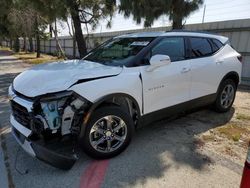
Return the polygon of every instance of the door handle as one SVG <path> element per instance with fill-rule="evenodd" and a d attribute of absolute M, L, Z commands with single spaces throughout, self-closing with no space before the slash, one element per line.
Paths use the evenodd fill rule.
<path fill-rule="evenodd" d="M 224 61 L 224 59 L 218 59 L 217 61 L 216 59 L 216 64 L 222 64 Z"/>
<path fill-rule="evenodd" d="M 182 69 L 181 72 L 182 73 L 186 73 L 190 71 L 191 69 L 186 67 Z"/>

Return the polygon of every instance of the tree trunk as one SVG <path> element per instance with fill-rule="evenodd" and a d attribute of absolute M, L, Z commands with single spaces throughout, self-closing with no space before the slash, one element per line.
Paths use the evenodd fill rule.
<path fill-rule="evenodd" d="M 36 33 L 35 31 L 36 35 L 36 49 L 37 53 L 36 57 L 39 58 L 40 58 L 40 35 L 38 21 L 38 17 L 37 15 L 35 21 L 35 25 Z"/>
<path fill-rule="evenodd" d="M 71 18 L 71 25 L 73 36 L 72 34 L 73 44 L 73 57 L 75 60 L 76 56 L 76 43 L 75 36 L 75 32 L 73 24 L 73 20 Z"/>
<path fill-rule="evenodd" d="M 57 52 L 59 48 L 60 54 L 58 52 L 58 57 L 64 57 L 62 58 L 66 59 L 65 52 L 64 52 L 58 39 L 57 27 L 56 20 L 55 21 L 55 28 L 54 30 L 52 26 L 51 28 L 54 33 L 55 38 L 56 42 L 56 48 Z"/>
<path fill-rule="evenodd" d="M 13 49 L 12 40 L 11 38 L 10 40 L 10 49 L 12 50 Z"/>
<path fill-rule="evenodd" d="M 20 50 L 20 42 L 18 37 L 16 37 L 14 45 L 14 50 L 15 52 L 19 52 Z"/>
<path fill-rule="evenodd" d="M 29 51 L 32 52 L 34 51 L 33 42 L 33 41 L 32 37 L 29 37 Z"/>
<path fill-rule="evenodd" d="M 40 52 L 41 54 L 40 49 L 40 37 L 39 33 L 37 34 L 36 35 L 36 49 L 37 53 L 36 57 L 39 58 L 40 58 Z"/>
<path fill-rule="evenodd" d="M 179 7 L 180 2 L 177 0 L 175 1 L 173 1 L 173 14 L 172 19 L 173 17 L 172 29 L 181 29 L 183 28 L 182 21 L 183 17 L 182 15 L 182 11 L 180 9 L 180 5 Z"/>
<path fill-rule="evenodd" d="M 75 30 L 75 37 L 77 44 L 80 57 L 81 58 L 82 58 L 86 55 L 87 51 L 86 42 L 83 36 L 81 25 L 81 23 L 78 10 L 79 10 L 79 8 L 76 1 L 74 0 L 72 1 L 68 1 L 70 6 L 70 12 L 72 17 L 73 23 Z"/>
<path fill-rule="evenodd" d="M 56 41 L 56 51 L 58 55 L 58 47 L 59 49 L 58 39 L 57 32 L 58 34 L 57 26 L 57 22 L 55 18 L 54 26 L 55 27 L 50 29 L 53 29 L 54 36 Z"/>
<path fill-rule="evenodd" d="M 76 56 L 76 44 L 75 35 L 73 35 L 73 58 L 77 57 Z"/>
<path fill-rule="evenodd" d="M 174 17 L 173 20 L 172 30 L 173 29 L 182 29 L 183 27 L 182 22 L 182 18 L 177 16 L 178 17 Z"/>
<path fill-rule="evenodd" d="M 26 37 L 27 36 L 23 37 L 24 42 L 23 47 L 23 51 L 26 52 L 27 50 L 26 51 L 27 47 L 27 41 Z"/>
<path fill-rule="evenodd" d="M 49 34 L 50 38 L 54 37 L 52 35 L 52 24 L 50 24 L 49 27 Z"/>

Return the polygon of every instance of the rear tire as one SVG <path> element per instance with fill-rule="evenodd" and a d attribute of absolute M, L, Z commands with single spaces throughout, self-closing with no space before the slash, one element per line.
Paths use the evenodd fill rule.
<path fill-rule="evenodd" d="M 84 136 L 80 139 L 80 143 L 85 153 L 91 157 L 97 159 L 104 159 L 113 157 L 119 154 L 126 149 L 130 142 L 132 138 L 134 131 L 134 124 L 129 114 L 123 110 L 118 106 L 105 106 L 107 107 L 102 107 L 98 109 L 94 112 L 90 118 L 89 122 L 87 123 Z"/>
<path fill-rule="evenodd" d="M 233 80 L 229 79 L 225 79 L 221 84 L 218 91 L 216 100 L 214 104 L 214 107 L 215 111 L 220 112 L 225 112 L 229 111 L 232 106 L 234 101 L 237 88 L 237 87 L 236 83 Z"/>

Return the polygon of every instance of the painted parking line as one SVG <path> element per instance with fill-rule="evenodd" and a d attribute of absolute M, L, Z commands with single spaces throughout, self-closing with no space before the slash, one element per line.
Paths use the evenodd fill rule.
<path fill-rule="evenodd" d="M 109 164 L 109 160 L 102 160 L 100 161 L 92 161 L 82 174 L 80 184 L 80 188 L 100 188 L 104 179 L 106 172 L 107 169 Z"/>

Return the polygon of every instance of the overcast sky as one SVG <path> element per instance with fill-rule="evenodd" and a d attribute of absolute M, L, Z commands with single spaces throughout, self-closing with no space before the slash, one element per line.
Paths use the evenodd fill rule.
<path fill-rule="evenodd" d="M 204 5 L 200 7 L 200 9 L 190 15 L 186 20 L 186 24 L 195 23 L 202 23 L 202 18 L 204 7 L 206 4 L 205 18 L 205 22 L 210 22 L 228 20 L 250 18 L 250 0 L 205 0 Z M 133 29 L 138 29 L 143 28 L 143 24 L 138 25 L 134 22 L 132 18 L 126 19 L 121 15 L 117 13 L 113 18 L 112 24 L 112 28 L 106 28 L 106 21 L 101 21 L 102 24 L 90 33 L 96 33 L 113 31 L 117 31 Z M 152 27 L 158 27 L 163 26 L 170 25 L 169 21 L 167 16 L 163 16 L 157 20 Z M 59 26 L 59 35 L 64 36 L 69 35 L 68 28 L 66 24 L 62 24 L 62 26 Z M 85 30 L 83 26 L 84 34 Z"/>

